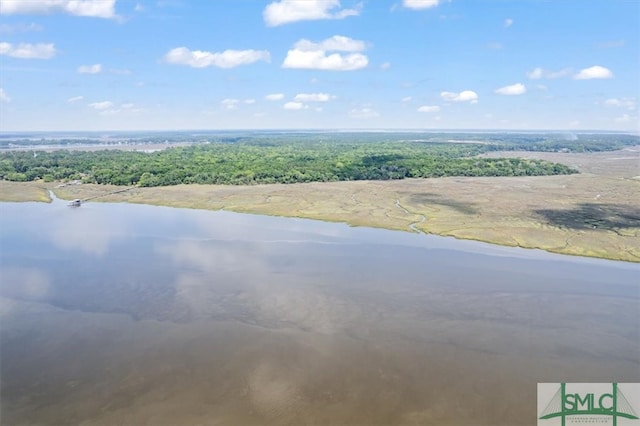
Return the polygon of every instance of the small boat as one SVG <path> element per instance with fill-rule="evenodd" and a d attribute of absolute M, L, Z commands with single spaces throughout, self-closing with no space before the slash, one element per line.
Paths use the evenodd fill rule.
<path fill-rule="evenodd" d="M 74 199 L 68 203 L 68 206 L 73 207 L 80 207 L 82 203 L 82 200 L 80 199 Z"/>

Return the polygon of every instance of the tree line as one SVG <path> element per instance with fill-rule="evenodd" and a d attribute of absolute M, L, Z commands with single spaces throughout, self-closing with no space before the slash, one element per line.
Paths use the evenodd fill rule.
<path fill-rule="evenodd" d="M 317 137 L 306 141 L 304 137 L 282 139 L 271 137 L 267 138 L 240 138 L 232 141 L 203 143 L 186 147 L 176 147 L 151 153 L 116 150 L 88 151 L 11 151 L 0 154 L 0 179 L 15 181 L 35 181 L 81 180 L 86 183 L 122 185 L 157 186 L 184 184 L 250 184 L 361 180 L 379 180 L 457 176 L 534 176 L 578 173 L 565 165 L 539 160 L 511 158 L 476 158 L 478 154 L 494 149 L 486 144 L 461 144 L 424 142 L 376 141 L 323 140 Z"/>

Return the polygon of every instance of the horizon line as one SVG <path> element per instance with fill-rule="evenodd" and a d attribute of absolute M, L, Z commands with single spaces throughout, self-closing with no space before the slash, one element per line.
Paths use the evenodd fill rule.
<path fill-rule="evenodd" d="M 464 128 L 454 129 L 456 128 L 405 128 L 247 128 L 227 129 L 205 128 L 177 129 L 141 129 L 124 130 L 114 129 L 88 130 L 69 129 L 59 130 L 4 130 L 0 129 L 0 134 L 43 133 L 124 133 L 151 132 L 155 133 L 170 132 L 325 132 L 329 133 L 334 132 L 369 132 L 374 133 L 378 132 L 382 133 L 397 132 L 417 132 L 430 133 L 443 132 L 476 133 L 492 133 L 496 132 L 507 133 L 568 133 L 581 134 L 617 133 L 622 134 L 640 135 L 640 129 L 635 130 L 573 129 L 502 129 L 498 128 L 492 129 Z"/>

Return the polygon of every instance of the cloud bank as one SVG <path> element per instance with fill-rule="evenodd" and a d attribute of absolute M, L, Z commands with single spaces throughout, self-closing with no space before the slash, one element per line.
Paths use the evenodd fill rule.
<path fill-rule="evenodd" d="M 10 15 L 13 14 L 41 14 L 64 13 L 72 15 L 85 17 L 110 18 L 116 18 L 115 7 L 116 0 L 0 0 L 0 14 Z"/>
<path fill-rule="evenodd" d="M 588 68 L 582 69 L 578 74 L 574 75 L 574 79 L 578 80 L 599 79 L 608 79 L 613 78 L 613 73 L 608 69 L 604 67 L 596 65 Z"/>
<path fill-rule="evenodd" d="M 459 102 L 463 102 L 478 103 L 478 96 L 476 92 L 470 90 L 466 90 L 458 93 L 454 92 L 443 91 L 440 95 L 442 99 L 446 101 Z"/>
<path fill-rule="evenodd" d="M 526 93 L 527 89 L 524 85 L 520 83 L 516 83 L 516 84 L 511 85 L 500 88 L 496 90 L 495 91 L 496 94 L 505 95 L 520 95 Z"/>
<path fill-rule="evenodd" d="M 49 59 L 54 57 L 57 52 L 53 43 L 37 43 L 39 44 L 22 43 L 15 45 L 5 42 L 0 42 L 0 55 L 4 55 L 15 58 L 24 59 Z"/>
<path fill-rule="evenodd" d="M 438 6 L 441 0 L 403 0 L 403 6 L 410 9 L 417 10 L 422 10 L 432 8 Z"/>
<path fill-rule="evenodd" d="M 344 36 L 336 35 L 332 37 L 319 42 L 314 42 L 304 39 L 300 40 L 294 45 L 293 49 L 289 50 L 285 59 L 282 65 L 283 68 L 300 69 L 310 69 L 336 71 L 351 71 L 365 68 L 368 64 L 368 57 L 360 52 L 366 49 L 366 43 L 359 40 L 355 40 Z M 345 54 L 338 52 L 350 52 Z"/>
<path fill-rule="evenodd" d="M 309 20 L 336 19 L 343 19 L 350 16 L 356 16 L 360 14 L 361 5 L 351 9 L 340 9 L 340 0 L 281 0 L 268 4 L 263 11 L 263 17 L 266 25 L 272 27 L 295 22 Z"/>
<path fill-rule="evenodd" d="M 214 53 L 206 51 L 192 50 L 185 47 L 172 48 L 162 59 L 167 63 L 179 65 L 186 65 L 195 68 L 215 67 L 228 69 L 242 65 L 246 65 L 261 61 L 270 62 L 270 53 L 265 50 L 228 50 L 218 53 Z"/>
<path fill-rule="evenodd" d="M 438 106 L 422 106 L 418 108 L 417 111 L 423 113 L 429 113 L 438 112 L 440 111 L 440 107 Z"/>
<path fill-rule="evenodd" d="M 102 70 L 102 65 L 100 64 L 94 64 L 92 65 L 83 65 L 79 67 L 78 66 L 77 72 L 81 74 L 97 74 L 101 72 Z"/>

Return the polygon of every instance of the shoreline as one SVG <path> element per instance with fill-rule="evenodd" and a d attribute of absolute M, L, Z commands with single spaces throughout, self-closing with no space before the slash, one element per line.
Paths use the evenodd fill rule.
<path fill-rule="evenodd" d="M 91 198 L 91 202 L 123 202 L 171 207 L 229 211 L 273 216 L 292 217 L 407 232 L 415 232 L 483 242 L 502 246 L 535 249 L 561 254 L 640 263 L 640 227 L 634 217 L 640 209 L 630 201 L 640 188 L 638 180 L 581 174 L 568 176 L 531 177 L 410 179 L 391 181 L 364 181 L 258 185 L 252 186 L 184 185 L 148 188 L 112 186 L 91 184 L 63 185 L 39 182 L 19 183 L 0 181 L 0 201 L 50 201 L 48 191 L 53 191 L 56 197 L 66 200 Z M 616 194 L 615 199 L 591 203 L 605 197 L 594 198 L 593 193 Z"/>

